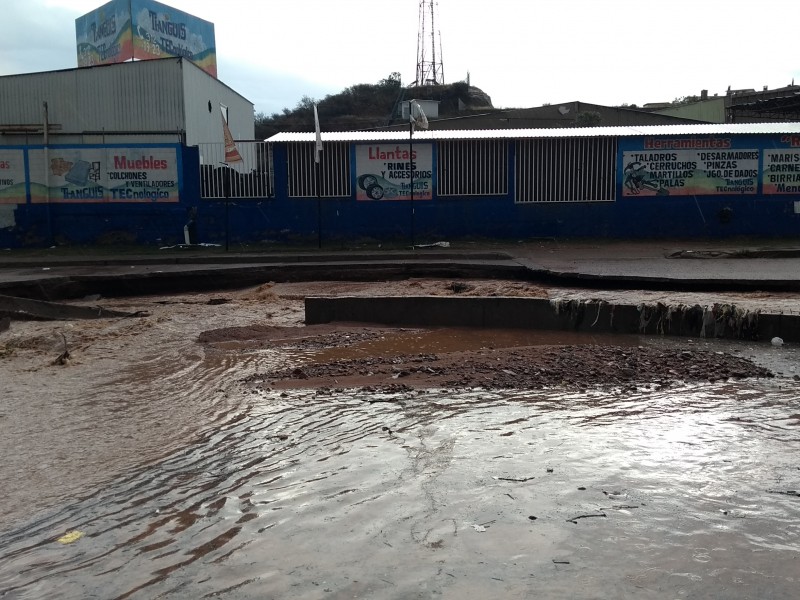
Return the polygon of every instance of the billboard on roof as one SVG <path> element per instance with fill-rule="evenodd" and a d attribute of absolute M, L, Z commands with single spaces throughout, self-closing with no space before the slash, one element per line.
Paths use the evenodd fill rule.
<path fill-rule="evenodd" d="M 214 24 L 153 0 L 111 0 L 111 1 L 76 20 L 76 41 L 79 67 L 123 62 L 134 59 L 143 60 L 171 57 L 184 57 L 196 64 L 212 76 L 217 77 Z"/>
<path fill-rule="evenodd" d="M 184 57 L 196 64 L 212 76 L 217 77 L 215 37 L 214 27 L 212 23 L 152 0 L 131 0 L 131 9 L 133 32 L 133 44 L 134 58 L 144 60 L 171 56 Z"/>
<path fill-rule="evenodd" d="M 78 62 L 79 67 L 116 63 L 122 62 L 133 59 L 133 45 L 130 12 L 130 0 L 112 0 L 91 12 L 76 19 L 76 38 Z"/>

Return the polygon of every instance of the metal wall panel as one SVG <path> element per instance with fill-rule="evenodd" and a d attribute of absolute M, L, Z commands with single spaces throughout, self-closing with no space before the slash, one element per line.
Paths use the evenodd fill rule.
<path fill-rule="evenodd" d="M 10 125 L 21 123 L 43 123 L 43 102 L 48 103 L 49 123 L 60 126 L 62 133 L 116 131 L 175 131 L 183 129 L 183 116 L 181 66 L 179 60 L 164 60 L 122 64 L 0 78 L 0 123 Z"/>
<path fill-rule="evenodd" d="M 800 134 L 800 123 L 790 122 L 780 123 L 754 123 L 636 126 L 533 129 L 471 130 L 435 130 L 415 131 L 414 141 L 427 142 L 442 140 L 495 139 L 508 139 L 512 140 L 552 138 L 587 138 L 608 137 L 618 139 L 622 138 L 655 136 L 736 135 Z M 326 132 L 326 141 L 366 142 L 371 141 L 401 141 L 409 139 L 408 133 L 400 131 L 381 131 L 373 132 L 357 131 L 355 132 Z M 274 143 L 308 142 L 314 140 L 314 133 L 294 132 L 282 132 L 270 137 L 267 141 Z"/>
<path fill-rule="evenodd" d="M 477 196 L 506 195 L 508 191 L 508 173 L 507 144 L 505 140 L 443 140 L 438 143 L 437 162 L 437 196 Z"/>
<path fill-rule="evenodd" d="M 616 200 L 615 180 L 611 174 L 616 173 L 617 140 L 612 138 L 563 138 L 549 139 L 519 139 L 516 144 L 514 172 L 515 176 L 515 202 L 520 203 L 570 202 L 595 202 Z"/>
<path fill-rule="evenodd" d="M 288 185 L 287 195 L 291 198 L 314 197 L 348 197 L 352 194 L 351 190 L 350 149 L 347 143 L 325 143 L 324 148 L 320 155 L 320 163 L 317 167 L 315 160 L 315 144 L 310 143 L 305 144 L 290 144 L 288 148 L 288 159 L 287 163 Z M 317 185 L 317 172 L 319 172 L 319 189 Z"/>
<path fill-rule="evenodd" d="M 254 140 L 254 108 L 252 103 L 221 82 L 211 77 L 201 69 L 192 63 L 184 61 L 184 95 L 187 137 L 186 145 L 195 145 L 203 143 L 223 142 L 222 116 L 221 106 L 227 107 L 228 125 L 235 140 Z"/>
<path fill-rule="evenodd" d="M 139 135 L 141 144 L 164 140 L 164 135 L 168 135 L 170 143 L 184 141 L 189 145 L 223 140 L 219 104 L 228 105 L 234 137 L 238 139 L 253 139 L 253 104 L 221 82 L 208 75 L 195 65 L 181 59 L 163 59 L 41 73 L 0 77 L 0 126 L 44 124 L 43 102 L 48 104 L 48 122 L 57 129 L 50 135 L 50 143 L 115 143 Z M 43 143 L 41 134 L 23 137 L 3 135 L 0 127 L 0 143 Z"/>
<path fill-rule="evenodd" d="M 272 166 L 271 145 L 265 142 L 236 142 L 237 149 L 243 161 L 225 164 L 225 143 L 219 142 L 198 144 L 200 157 L 201 197 L 208 199 L 217 199 L 226 197 L 258 199 L 274 196 L 274 173 Z"/>

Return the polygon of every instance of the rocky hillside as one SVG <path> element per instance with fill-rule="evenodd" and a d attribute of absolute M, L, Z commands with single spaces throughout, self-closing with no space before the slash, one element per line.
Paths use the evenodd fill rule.
<path fill-rule="evenodd" d="M 322 131 L 345 131 L 375 129 L 398 123 L 401 103 L 413 99 L 439 100 L 439 117 L 443 119 L 475 111 L 493 110 L 490 95 L 465 82 L 432 86 L 405 87 L 401 85 L 399 73 L 395 73 L 375 84 L 358 84 L 350 87 L 337 94 L 318 100 L 304 96 L 294 109 L 284 109 L 282 113 L 275 113 L 269 116 L 262 113 L 256 116 L 256 139 L 265 139 L 279 132 L 295 131 L 300 132 L 314 131 L 313 106 L 317 102 Z"/>

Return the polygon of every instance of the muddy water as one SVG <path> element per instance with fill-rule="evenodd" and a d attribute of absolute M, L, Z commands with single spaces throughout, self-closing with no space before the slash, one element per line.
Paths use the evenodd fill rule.
<path fill-rule="evenodd" d="M 797 597 L 798 511 L 800 415 L 795 382 L 796 348 L 738 345 L 735 350 L 762 359 L 784 376 L 772 381 L 682 387 L 670 390 L 575 395 L 426 392 L 404 396 L 265 394 L 240 383 L 249 374 L 304 359 L 304 354 L 262 350 L 245 343 L 202 347 L 194 340 L 203 329 L 267 322 L 300 324 L 303 306 L 278 299 L 268 287 L 211 307 L 202 296 L 120 302 L 112 308 L 150 311 L 146 319 L 74 323 L 15 323 L 0 343 L 0 598 L 173 597 L 285 598 L 534 597 L 564 598 Z M 325 352 L 344 358 L 362 352 L 433 352 L 542 343 L 599 343 L 596 337 L 544 332 L 420 331 Z M 670 344 L 670 339 L 627 337 L 613 343 Z M 67 366 L 52 365 L 66 341 L 71 354 Z M 76 542 L 61 545 L 56 538 L 71 530 L 84 533 Z"/>
<path fill-rule="evenodd" d="M 46 381 L 64 407 L 47 409 L 43 399 L 19 414 L 23 399 L 31 401 L 29 390 L 17 381 L 2 417 L 4 502 L 0 542 L 0 596 L 6 598 L 202 598 L 533 598 L 796 598 L 800 567 L 800 400 L 789 370 L 796 355 L 765 347 L 754 348 L 785 371 L 785 378 L 730 384 L 686 385 L 665 390 L 511 393 L 425 391 L 395 396 L 258 392 L 240 383 L 242 376 L 294 358 L 271 351 L 186 350 L 186 340 L 169 332 L 175 320 L 159 329 L 158 344 L 125 365 L 117 355 L 103 367 L 76 364 L 72 375 L 92 382 L 78 395 L 79 383 L 55 386 L 53 370 L 36 370 Z M 36 500 L 14 489 L 48 490 L 47 498 Z M 84 535 L 66 545 L 56 539 L 70 530 Z"/>
<path fill-rule="evenodd" d="M 184 446 L 187 439 L 238 416 L 237 405 L 226 396 L 224 382 L 248 364 L 248 354 L 238 358 L 206 355 L 182 335 L 172 335 L 170 325 L 139 321 L 107 327 L 100 323 L 55 324 L 14 323 L 14 330 L 26 343 L 14 348 L 12 358 L 0 361 L 0 457 L 0 481 L 7 483 L 0 488 L 0 530 L 22 518 L 54 504 L 60 504 L 104 484 L 108 479 Z M 63 349 L 62 332 L 68 340 L 71 357 L 65 366 L 53 366 L 52 361 Z"/>
<path fill-rule="evenodd" d="M 408 329 L 372 340 L 324 350 L 311 351 L 296 355 L 323 362 L 334 360 L 363 358 L 373 356 L 380 356 L 471 351 L 490 349 L 550 345 L 611 344 L 621 346 L 634 346 L 640 343 L 639 336 L 609 334 L 603 335 L 572 331 L 508 330 L 500 330 L 473 328 L 439 328 L 437 329 Z"/>

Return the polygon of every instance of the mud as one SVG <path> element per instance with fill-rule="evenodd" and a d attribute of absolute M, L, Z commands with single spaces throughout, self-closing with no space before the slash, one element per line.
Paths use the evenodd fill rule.
<path fill-rule="evenodd" d="M 266 385 L 266 389 L 307 388 L 324 388 L 332 392 L 353 386 L 375 391 L 428 388 L 538 389 L 559 386 L 568 389 L 584 389 L 600 386 L 621 386 L 633 389 L 636 385 L 647 384 L 659 387 L 685 381 L 711 381 L 773 376 L 769 370 L 747 359 L 717 351 L 686 348 L 663 349 L 644 346 L 623 346 L 592 343 L 586 338 L 583 344 L 566 343 L 564 333 L 539 334 L 540 342 L 534 343 L 524 337 L 535 337 L 520 331 L 510 338 L 511 343 L 532 345 L 497 348 L 499 339 L 478 349 L 409 354 L 410 350 L 429 344 L 443 333 L 414 330 L 367 329 L 362 327 L 316 326 L 301 329 L 271 328 L 216 330 L 202 333 L 198 340 L 203 343 L 223 344 L 227 341 L 244 337 L 254 347 L 299 350 L 308 357 L 301 366 L 265 373 L 249 378 L 250 382 Z M 308 353 L 308 350 L 336 349 L 328 352 Z M 457 337 L 453 330 L 444 330 L 446 336 Z M 549 337 L 549 344 L 540 339 Z"/>

